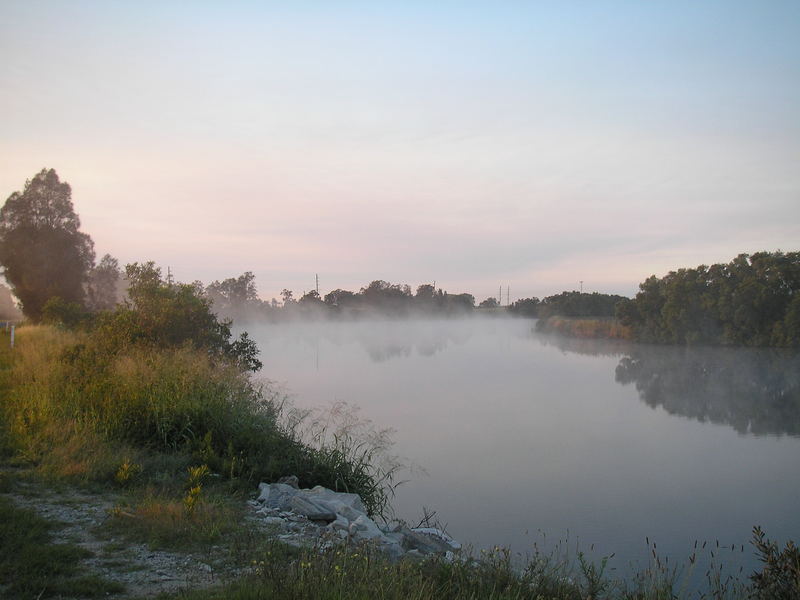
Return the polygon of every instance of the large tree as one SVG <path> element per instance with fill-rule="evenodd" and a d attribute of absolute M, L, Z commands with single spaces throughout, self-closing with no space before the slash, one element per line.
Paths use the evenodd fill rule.
<path fill-rule="evenodd" d="M 5 277 L 22 306 L 25 315 L 36 322 L 41 318 L 43 305 L 52 297 L 59 297 L 68 302 L 84 303 L 85 295 L 84 285 L 94 262 L 93 242 L 87 234 L 80 232 L 80 221 L 73 208 L 70 185 L 60 181 L 54 169 L 44 169 L 26 182 L 24 191 L 12 193 L 0 211 L 0 263 L 3 267 Z"/>

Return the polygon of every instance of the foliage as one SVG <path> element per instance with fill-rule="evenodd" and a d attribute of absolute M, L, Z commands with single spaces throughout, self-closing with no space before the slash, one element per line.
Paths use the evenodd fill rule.
<path fill-rule="evenodd" d="M 88 276 L 87 291 L 87 305 L 92 311 L 109 310 L 114 308 L 120 299 L 118 290 L 121 278 L 121 274 L 118 261 L 109 254 L 105 254 L 99 264 L 91 269 Z"/>
<path fill-rule="evenodd" d="M 312 446 L 302 442 L 296 429 L 282 418 L 282 399 L 265 387 L 255 384 L 239 366 L 188 346 L 156 347 L 151 344 L 131 344 L 108 353 L 102 328 L 83 332 L 60 330 L 42 326 L 21 328 L 9 383 L 13 390 L 0 404 L 0 423 L 8 423 L 7 442 L 18 456 L 40 466 L 41 471 L 58 478 L 125 484 L 129 474 L 143 481 L 158 474 L 150 465 L 164 455 L 177 457 L 170 468 L 186 469 L 185 461 L 207 467 L 241 488 L 295 474 L 304 487 L 319 485 L 360 494 L 372 515 L 385 508 L 384 484 L 369 461 L 368 447 L 351 442 L 345 435 L 333 442 Z M 131 472 L 135 462 L 140 473 Z M 126 460 L 132 467 L 121 469 Z"/>
<path fill-rule="evenodd" d="M 493 297 L 490 297 L 480 302 L 479 307 L 482 308 L 495 308 L 499 306 L 497 299 Z"/>
<path fill-rule="evenodd" d="M 48 324 L 57 325 L 69 328 L 73 328 L 86 321 L 91 317 L 90 313 L 80 304 L 73 302 L 67 302 L 58 296 L 53 296 L 43 305 L 41 322 Z"/>
<path fill-rule="evenodd" d="M 788 541 L 783 549 L 779 549 L 778 544 L 766 538 L 760 527 L 754 527 L 752 543 L 763 566 L 761 571 L 754 573 L 751 577 L 755 591 L 754 598 L 758 600 L 795 600 L 800 597 L 800 550 L 792 541 Z"/>
<path fill-rule="evenodd" d="M 255 277 L 252 272 L 248 271 L 235 278 L 228 278 L 222 281 L 214 281 L 206 287 L 205 291 L 216 313 L 232 320 L 245 320 L 257 315 L 259 311 L 264 310 L 265 306 L 258 297 L 255 281 Z"/>
<path fill-rule="evenodd" d="M 244 369 L 254 371 L 262 367 L 257 358 L 258 348 L 245 332 L 232 342 L 231 325 L 230 321 L 220 321 L 211 310 L 210 302 L 195 285 L 167 282 L 162 279 L 160 270 L 151 262 L 142 264 L 134 263 L 126 267 L 129 300 L 112 312 L 106 312 L 99 316 L 93 337 L 102 352 L 113 353 L 132 345 L 146 345 L 158 348 L 174 348 L 187 345 L 195 349 L 207 351 L 210 356 L 230 361 Z"/>
<path fill-rule="evenodd" d="M 508 307 L 509 312 L 522 316 L 531 317 L 538 317 L 538 309 L 541 301 L 536 297 L 531 298 L 521 299 L 514 302 Z"/>
<path fill-rule="evenodd" d="M 727 264 L 717 264 L 673 271 L 661 278 L 652 276 L 642 283 L 636 297 L 619 305 L 617 315 L 623 324 L 632 327 L 636 340 L 659 343 L 798 347 L 800 341 L 800 252 L 761 252 L 751 255 L 741 254 Z"/>
<path fill-rule="evenodd" d="M 585 293 L 574 291 L 566 292 L 544 298 L 538 307 L 538 318 L 544 318 L 555 315 L 567 317 L 607 317 L 614 316 L 616 306 L 620 301 L 627 300 L 622 296 L 595 292 L 591 293 Z"/>
<path fill-rule="evenodd" d="M 16 297 L 20 300 L 24 314 L 35 322 L 41 318 L 44 305 L 50 297 L 58 296 L 70 303 L 84 304 L 84 287 L 88 273 L 94 262 L 93 242 L 88 235 L 79 231 L 80 221 L 73 208 L 70 187 L 66 182 L 62 183 L 53 169 L 44 169 L 26 182 L 24 191 L 11 194 L 0 211 L 0 263 Z"/>

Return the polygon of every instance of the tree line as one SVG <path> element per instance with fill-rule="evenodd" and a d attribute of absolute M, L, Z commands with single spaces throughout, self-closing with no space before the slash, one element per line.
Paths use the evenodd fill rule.
<path fill-rule="evenodd" d="M 510 314 L 546 319 L 550 317 L 607 318 L 615 316 L 637 341 L 656 343 L 797 347 L 800 343 L 800 252 L 740 254 L 729 263 L 675 270 L 660 278 L 654 275 L 643 282 L 633 300 L 618 295 L 569 291 L 539 299 L 535 297 L 518 300 L 506 308 Z M 52 169 L 44 169 L 26 182 L 23 191 L 12 193 L 0 211 L 0 261 L 4 275 L 26 318 L 34 322 L 51 320 L 67 323 L 77 322 L 103 311 L 113 310 L 128 297 L 131 270 L 122 271 L 117 260 L 106 253 L 97 263 L 92 238 L 80 230 L 80 220 L 72 205 L 70 186 Z M 410 286 L 376 279 L 356 292 L 337 288 L 322 297 L 315 289 L 296 298 L 291 290 L 283 289 L 280 300 L 263 301 L 258 297 L 253 272 L 208 284 L 196 281 L 188 287 L 222 318 L 243 321 L 267 318 L 313 318 L 319 316 L 355 317 L 360 316 L 458 315 L 473 311 L 476 299 L 470 293 L 451 294 L 430 284 L 419 285 L 413 293 Z M 480 303 L 480 308 L 497 309 L 497 300 L 490 298 Z M 11 311 L 6 309 L 0 317 L 9 319 Z M 164 284 L 175 285 L 169 278 Z"/>
<path fill-rule="evenodd" d="M 702 265 L 670 272 L 662 278 L 652 276 L 640 284 L 640 290 L 633 299 L 621 302 L 617 308 L 617 315 L 622 324 L 631 327 L 638 341 L 657 343 L 792 347 L 800 346 L 800 252 L 782 252 L 778 251 L 739 255 L 727 264 Z"/>
<path fill-rule="evenodd" d="M 614 317 L 617 303 L 628 299 L 622 296 L 595 292 L 589 293 L 574 291 L 565 291 L 559 294 L 548 296 L 541 300 L 536 297 L 517 300 L 508 307 L 509 313 L 543 319 L 553 316 L 574 317 Z"/>

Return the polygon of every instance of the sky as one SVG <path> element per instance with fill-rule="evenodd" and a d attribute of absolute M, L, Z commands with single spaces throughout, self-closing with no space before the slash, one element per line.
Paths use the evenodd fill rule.
<path fill-rule="evenodd" d="M 470 292 L 480 301 L 509 285 L 511 299 L 579 290 L 633 295 L 643 279 L 679 268 L 728 261 L 741 252 L 800 248 L 800 1 L 546 2 L 337 2 L 15 1 L 0 1 L 0 195 L 5 199 L 45 166 L 72 185 L 74 206 L 99 255 L 110 253 L 123 263 L 153 260 L 180 280 L 209 282 L 253 271 L 262 298 L 312 289 L 319 273 L 321 294 L 336 288 L 357 290 L 376 278 L 414 286 L 431 282 L 453 293 Z"/>

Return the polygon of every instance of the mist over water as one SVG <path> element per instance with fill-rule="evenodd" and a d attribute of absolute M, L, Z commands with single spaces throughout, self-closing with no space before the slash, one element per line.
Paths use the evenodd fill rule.
<path fill-rule="evenodd" d="M 318 407 L 341 401 L 360 407 L 361 416 L 372 420 L 377 428 L 395 428 L 396 453 L 426 470 L 409 472 L 393 503 L 398 516 L 414 522 L 422 516 L 422 506 L 436 510 L 454 537 L 477 548 L 506 544 L 516 552 L 528 553 L 543 531 L 551 541 L 568 536 L 585 547 L 594 544 L 598 555 L 615 552 L 614 566 L 624 570 L 631 560 L 647 561 L 646 536 L 657 541 L 659 553 L 679 562 L 688 556 L 695 540 L 745 545 L 745 569 L 755 566 L 747 544 L 752 526 L 758 524 L 777 540 L 800 537 L 800 524 L 796 512 L 800 483 L 800 360 L 797 354 L 765 350 L 671 348 L 563 339 L 536 334 L 528 319 L 469 318 L 436 320 L 332 321 L 281 323 L 246 327 L 261 348 L 265 377 L 285 387 L 298 407 Z"/>

